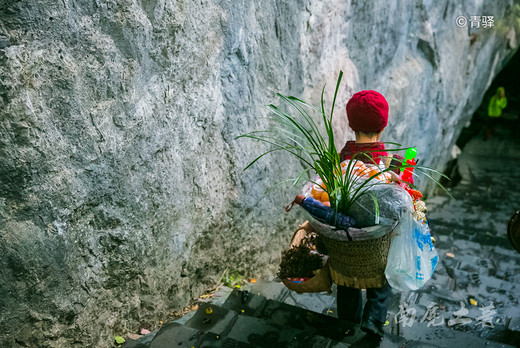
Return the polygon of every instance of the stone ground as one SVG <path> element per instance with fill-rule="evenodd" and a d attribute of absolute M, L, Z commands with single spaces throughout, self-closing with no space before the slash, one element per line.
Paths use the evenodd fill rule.
<path fill-rule="evenodd" d="M 318 330 L 308 344 L 298 345 L 296 328 L 288 332 L 294 339 L 294 346 L 325 347 L 363 347 L 367 346 L 392 347 L 435 347 L 474 346 L 499 347 L 520 346 L 520 307 L 518 295 L 520 286 L 520 255 L 511 247 L 507 238 L 507 224 L 512 214 L 519 208 L 520 196 L 520 144 L 510 127 L 500 127 L 494 137 L 485 141 L 481 132 L 465 145 L 457 163 L 463 180 L 450 190 L 453 199 L 442 193 L 427 200 L 428 214 L 440 261 L 432 279 L 421 290 L 410 292 L 393 292 L 390 301 L 384 340 L 380 342 L 365 342 L 364 334 L 357 330 L 354 336 L 339 341 Z M 214 345 L 217 336 L 205 336 L 195 344 L 184 342 L 188 346 L 267 346 L 265 339 L 274 339 L 277 345 L 283 342 L 281 336 L 270 337 L 268 328 L 276 327 L 272 307 L 283 308 L 287 317 L 298 318 L 300 309 L 336 318 L 335 294 L 297 294 L 287 289 L 278 281 L 260 281 L 244 290 L 250 291 L 242 304 L 233 300 L 234 296 L 244 296 L 235 291 L 229 298 L 230 289 L 222 289 L 211 305 L 222 314 L 211 331 L 227 332 L 227 344 Z M 205 303 L 197 312 L 190 312 L 167 329 L 163 328 L 154 340 L 154 334 L 141 338 L 142 347 L 167 347 L 166 342 L 173 337 L 196 337 L 196 331 L 201 335 L 209 319 L 202 311 Z M 278 324 L 288 328 L 294 324 L 286 319 L 281 324 L 278 317 Z M 192 331 L 180 334 L 178 330 L 186 328 L 177 325 L 188 325 Z M 125 346 L 136 347 L 138 342 L 129 342 Z M 245 306 L 247 313 L 238 307 Z M 241 345 L 236 342 L 249 342 Z"/>
<path fill-rule="evenodd" d="M 399 305 L 404 303 L 417 310 L 416 320 L 412 327 L 404 327 L 402 322 L 397 329 L 392 322 L 392 330 L 416 339 L 442 334 L 447 327 L 491 340 L 519 345 L 518 336 L 520 313 L 519 294 L 520 288 L 520 254 L 513 249 L 507 238 L 507 225 L 514 212 L 520 208 L 520 144 L 514 122 L 497 127 L 497 133 L 488 140 L 484 140 L 483 132 L 478 132 L 464 147 L 458 161 L 459 171 L 463 180 L 450 190 L 453 199 L 441 194 L 427 201 L 428 215 L 432 232 L 437 238 L 436 246 L 441 261 L 431 281 L 421 290 L 396 296 L 388 314 L 399 313 Z M 444 325 L 436 327 L 432 326 L 426 330 L 416 330 L 424 327 L 428 320 L 419 325 L 427 306 L 434 303 L 441 309 L 436 313 L 444 319 Z M 461 310 L 462 304 L 469 312 L 460 316 L 472 319 L 464 324 L 448 325 L 456 312 Z M 488 314 L 487 318 L 482 317 L 484 313 Z"/>

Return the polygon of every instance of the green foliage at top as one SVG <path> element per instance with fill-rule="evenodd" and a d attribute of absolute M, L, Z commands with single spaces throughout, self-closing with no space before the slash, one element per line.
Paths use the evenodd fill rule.
<path fill-rule="evenodd" d="M 355 174 L 353 169 L 355 161 L 350 161 L 346 169 L 346 176 L 342 172 L 341 163 L 338 149 L 336 148 L 332 124 L 335 104 L 343 72 L 340 71 L 331 107 L 329 112 L 325 109 L 324 94 L 325 86 L 321 94 L 321 104 L 319 109 L 293 96 L 285 96 L 279 93 L 277 95 L 297 116 L 283 110 L 271 103 L 269 107 L 273 115 L 270 129 L 261 131 L 254 131 L 240 136 L 237 138 L 247 138 L 260 141 L 271 145 L 271 149 L 263 153 L 253 160 L 244 170 L 246 170 L 259 160 L 266 155 L 276 151 L 284 151 L 291 154 L 302 162 L 306 167 L 292 183 L 296 185 L 308 174 L 314 172 L 322 179 L 323 185 L 312 181 L 328 193 L 331 207 L 337 212 L 347 214 L 354 203 L 358 198 L 367 193 L 368 188 L 382 183 L 375 178 L 380 174 L 390 170 L 386 169 L 365 179 Z M 323 122 L 324 134 L 320 129 L 310 113 L 319 113 L 319 119 Z M 438 172 L 430 168 L 414 166 L 416 170 Z M 403 161 L 401 167 L 404 168 L 412 166 Z M 433 177 L 426 173 L 424 174 L 439 184 Z M 404 149 L 393 149 L 388 151 L 396 151 Z"/>

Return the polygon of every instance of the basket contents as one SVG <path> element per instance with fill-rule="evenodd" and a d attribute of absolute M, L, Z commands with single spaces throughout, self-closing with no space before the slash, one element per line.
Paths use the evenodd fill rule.
<path fill-rule="evenodd" d="M 424 217 L 424 212 L 418 212 L 416 211 L 412 214 L 407 214 L 397 228 L 389 250 L 388 261 L 385 271 L 385 276 L 392 287 L 398 290 L 403 291 L 416 290 L 425 285 L 428 280 L 432 277 L 438 262 L 438 254 L 433 244 L 429 226 L 427 221 Z M 416 204 L 423 201 L 416 201 L 415 206 L 419 205 L 422 209 L 423 204 Z M 418 219 L 418 214 L 421 214 Z"/>
<path fill-rule="evenodd" d="M 315 199 L 310 197 L 306 198 L 302 195 L 298 195 L 293 202 L 300 205 L 316 219 L 321 222 L 329 225 L 334 226 L 340 229 L 347 229 L 356 225 L 355 220 L 351 217 L 336 212 L 329 206 Z"/>
<path fill-rule="evenodd" d="M 281 279 L 287 279 L 294 282 L 302 282 L 307 280 L 315 275 L 316 271 L 323 267 L 323 263 L 324 256 L 317 252 L 315 242 L 317 237 L 315 233 L 312 233 L 304 237 L 303 237 L 299 245 L 290 248 L 282 252 L 282 259 L 277 276 Z"/>
<path fill-rule="evenodd" d="M 385 276 L 393 287 L 400 290 L 415 290 L 423 286 L 431 277 L 437 265 L 438 257 L 432 242 L 429 226 L 425 214 L 426 208 L 421 193 L 413 188 L 412 174 L 416 163 L 414 157 L 416 151 L 410 151 L 414 153 L 411 159 L 409 151 L 400 176 L 374 169 L 380 167 L 355 160 L 347 160 L 341 163 L 343 180 L 349 181 L 354 188 L 364 186 L 362 195 L 355 197 L 346 215 L 337 210 L 338 203 L 333 204 L 337 209 L 331 207 L 329 195 L 332 191 L 327 190 L 327 186 L 318 175 L 305 184 L 301 194 L 293 202 L 300 205 L 311 215 L 310 223 L 316 232 L 322 235 L 333 253 L 330 260 L 331 273 L 335 282 L 358 287 L 379 286 Z M 334 240 L 343 242 L 357 240 L 351 236 L 354 230 L 363 229 L 373 232 L 376 225 L 380 228 L 373 238 L 380 238 L 376 245 L 382 248 L 371 259 L 381 259 L 380 265 L 364 270 L 367 275 L 373 270 L 373 275 L 359 282 L 360 275 L 352 273 L 354 269 L 360 268 L 355 265 L 358 249 L 364 246 L 360 243 L 343 245 L 344 249 L 334 251 L 333 244 Z M 393 230 L 394 239 L 390 246 L 390 239 L 381 237 L 381 227 L 389 232 Z M 306 277 L 301 276 L 297 281 L 306 281 Z M 375 243 L 371 250 L 377 250 Z M 335 198 L 340 202 L 341 196 Z M 295 275 L 304 274 L 299 271 Z"/>

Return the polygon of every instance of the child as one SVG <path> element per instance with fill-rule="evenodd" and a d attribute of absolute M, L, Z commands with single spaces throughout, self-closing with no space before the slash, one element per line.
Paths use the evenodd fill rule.
<path fill-rule="evenodd" d="M 356 153 L 368 151 L 369 158 L 363 159 L 368 163 L 373 163 L 380 164 L 388 154 L 384 151 L 384 144 L 379 141 L 383 130 L 386 126 L 388 121 L 388 105 L 384 97 L 376 91 L 367 90 L 358 92 L 348 101 L 346 108 L 350 128 L 355 131 L 356 141 L 348 141 L 340 153 L 340 157 L 341 161 L 352 158 Z"/>
<path fill-rule="evenodd" d="M 372 90 L 356 92 L 348 102 L 346 108 L 349 125 L 355 132 L 356 141 L 348 141 L 340 153 L 341 161 L 353 158 L 369 163 L 381 164 L 386 162 L 387 155 L 384 144 L 379 141 L 382 131 L 387 126 L 389 109 L 386 99 L 379 93 Z M 371 335 L 382 338 L 383 334 L 383 325 L 386 320 L 387 308 L 387 298 L 391 292 L 390 286 L 382 274 L 382 287 L 374 287 L 366 288 L 367 302 L 363 311 L 361 289 L 338 284 L 337 289 L 337 302 L 338 318 L 361 324 L 361 329 Z"/>
<path fill-rule="evenodd" d="M 489 139 L 493 135 L 495 134 L 498 123 L 502 114 L 502 110 L 507 106 L 507 99 L 505 95 L 505 90 L 503 87 L 499 87 L 494 96 L 490 100 L 488 107 L 488 122 L 486 131 L 485 136 L 485 140 Z"/>

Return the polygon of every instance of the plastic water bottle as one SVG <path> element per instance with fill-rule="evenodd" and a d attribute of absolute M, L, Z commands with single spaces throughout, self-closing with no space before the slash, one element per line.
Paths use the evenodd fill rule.
<path fill-rule="evenodd" d="M 321 222 L 335 227 L 342 230 L 348 230 L 349 227 L 355 227 L 355 220 L 351 217 L 344 215 L 344 214 L 335 212 L 332 208 L 325 205 L 319 201 L 312 198 L 311 197 L 307 198 L 301 195 L 297 195 L 293 203 L 299 204 L 312 216 L 317 220 Z"/>

